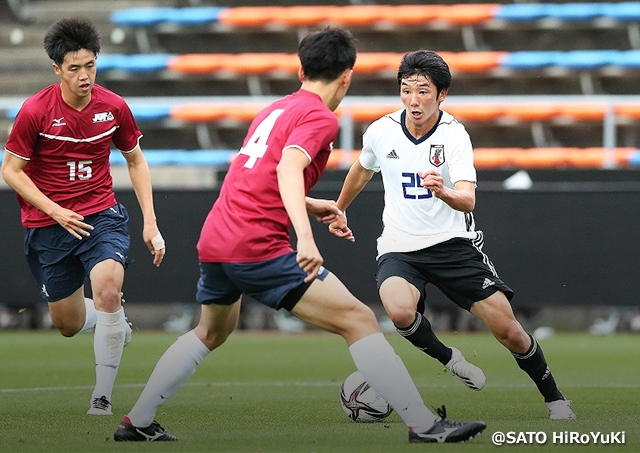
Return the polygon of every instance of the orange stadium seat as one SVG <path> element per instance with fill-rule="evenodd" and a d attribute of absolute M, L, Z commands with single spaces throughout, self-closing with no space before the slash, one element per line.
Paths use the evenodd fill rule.
<path fill-rule="evenodd" d="M 604 104 L 567 103 L 569 104 L 565 104 L 559 105 L 559 115 L 566 117 L 573 120 L 598 121 L 602 121 L 606 113 L 607 106 Z"/>
<path fill-rule="evenodd" d="M 389 7 L 385 5 L 351 5 L 347 6 L 342 6 L 333 10 L 338 14 L 333 14 L 331 22 L 350 27 L 365 26 L 380 21 L 385 20 L 387 15 L 386 11 Z"/>
<path fill-rule="evenodd" d="M 354 68 L 354 72 L 359 73 L 373 73 L 385 70 L 390 70 L 395 73 L 397 70 L 401 61 L 403 54 L 399 53 L 383 52 L 364 52 L 358 54 Z"/>
<path fill-rule="evenodd" d="M 252 27 L 263 26 L 272 22 L 278 21 L 280 17 L 284 14 L 284 7 L 269 6 L 265 7 L 254 6 L 247 6 L 245 7 L 240 7 L 226 8 L 221 11 L 218 19 L 220 23 L 237 27 Z"/>
<path fill-rule="evenodd" d="M 440 13 L 441 5 L 396 5 L 388 8 L 386 12 L 386 19 L 392 23 L 398 25 L 422 25 L 438 18 Z"/>
<path fill-rule="evenodd" d="M 560 147 L 556 148 L 537 148 L 525 149 L 512 155 L 513 161 L 513 165 L 518 168 L 526 168 L 530 169 L 541 168 L 548 168 L 565 167 L 569 164 L 568 153 L 579 149 L 577 148 L 565 148 Z"/>
<path fill-rule="evenodd" d="M 450 24 L 461 25 L 467 25 L 480 23 L 492 19 L 495 15 L 500 5 L 496 4 L 456 4 L 441 7 L 438 11 L 439 15 L 438 19 L 439 19 Z"/>
<path fill-rule="evenodd" d="M 214 72 L 226 68 L 227 66 L 230 55 L 228 54 L 183 54 L 185 55 L 172 56 L 169 60 L 167 65 L 168 69 L 185 74 L 200 74 Z"/>
<path fill-rule="evenodd" d="M 479 51 L 475 52 L 441 52 L 440 54 L 452 71 L 467 72 L 484 72 L 499 67 L 502 60 L 508 52 L 496 51 L 492 51 L 484 52 Z"/>
<path fill-rule="evenodd" d="M 513 156 L 517 153 L 522 151 L 522 148 L 476 148 L 474 151 L 474 164 L 477 169 L 481 169 L 509 167 L 513 167 L 514 163 Z"/>
<path fill-rule="evenodd" d="M 226 119 L 233 120 L 240 122 L 251 122 L 260 111 L 264 109 L 267 105 L 267 103 L 235 103 L 237 104 L 230 105 L 226 112 Z"/>
<path fill-rule="evenodd" d="M 299 6 L 291 6 L 283 8 L 281 13 L 278 18 L 277 21 L 293 27 L 316 26 L 330 22 L 333 17 L 339 14 L 338 8 L 331 6 L 307 5 L 303 5 Z"/>
<path fill-rule="evenodd" d="M 234 55 L 227 60 L 227 69 L 233 72 L 236 72 L 244 74 L 257 74 L 269 72 L 278 68 L 278 55 L 282 54 L 266 53 L 242 53 Z"/>
<path fill-rule="evenodd" d="M 370 103 L 364 103 L 362 104 L 354 104 L 348 107 L 345 107 L 341 112 L 345 109 L 349 109 L 353 120 L 357 122 L 371 122 L 376 120 L 389 113 L 393 112 L 403 107 L 401 103 L 384 104 Z"/>
<path fill-rule="evenodd" d="M 617 104 L 614 108 L 614 111 L 616 115 L 633 119 L 640 119 L 640 103 L 626 104 L 628 103 Z"/>
<path fill-rule="evenodd" d="M 224 118 L 229 107 L 229 106 L 221 104 L 214 104 L 191 103 L 173 107 L 169 115 L 174 119 L 186 122 L 211 122 L 218 121 Z"/>
<path fill-rule="evenodd" d="M 359 150 L 354 150 L 349 152 L 339 149 L 333 149 L 331 153 L 327 162 L 326 169 L 335 169 L 348 167 L 356 161 L 360 154 Z"/>
<path fill-rule="evenodd" d="M 461 121 L 474 121 L 478 122 L 483 121 L 489 121 L 494 120 L 504 114 L 504 105 L 498 104 L 446 104 L 441 108 L 448 112 Z"/>
<path fill-rule="evenodd" d="M 559 106 L 555 104 L 541 103 L 519 103 L 517 104 L 505 104 L 504 109 L 504 114 L 509 117 L 522 121 L 542 121 L 549 120 L 558 115 L 560 111 Z"/>

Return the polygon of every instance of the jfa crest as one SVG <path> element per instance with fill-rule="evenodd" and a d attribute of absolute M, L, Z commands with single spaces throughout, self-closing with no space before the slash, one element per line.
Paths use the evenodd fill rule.
<path fill-rule="evenodd" d="M 444 149 L 444 145 L 431 145 L 429 155 L 429 159 L 430 163 L 436 167 L 438 167 L 445 163 Z"/>

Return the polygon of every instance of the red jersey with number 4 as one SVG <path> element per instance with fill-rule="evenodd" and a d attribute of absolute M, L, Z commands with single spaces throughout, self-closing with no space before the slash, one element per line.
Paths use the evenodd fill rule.
<path fill-rule="evenodd" d="M 113 206 L 116 202 L 112 187 L 109 159 L 112 140 L 117 148 L 126 153 L 135 150 L 142 135 L 137 127 L 130 109 L 121 97 L 98 85 L 94 85 L 90 103 L 80 112 L 63 102 L 60 84 L 54 84 L 42 90 L 25 101 L 18 114 L 5 146 L 6 151 L 28 162 L 24 171 L 45 195 L 60 205 L 84 216 L 98 212 Z M 18 195 L 23 226 L 28 228 L 48 226 L 57 222 Z"/>
<path fill-rule="evenodd" d="M 279 193 L 276 169 L 285 148 L 294 147 L 306 154 L 310 162 L 304 171 L 305 194 L 316 183 L 324 170 L 338 132 L 338 122 L 335 114 L 326 107 L 318 95 L 304 90 L 300 90 L 273 103 L 257 115 L 250 126 L 242 148 L 232 163 L 226 176 L 220 193 L 203 226 L 197 247 L 200 262 L 219 262 L 232 263 L 259 262 L 280 256 L 293 250 L 290 243 L 290 221 Z"/>

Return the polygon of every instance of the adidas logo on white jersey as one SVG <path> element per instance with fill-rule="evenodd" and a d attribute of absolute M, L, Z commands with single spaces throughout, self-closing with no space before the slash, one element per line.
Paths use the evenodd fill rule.
<path fill-rule="evenodd" d="M 391 159 L 399 159 L 399 157 L 396 152 L 397 151 L 393 150 L 388 154 L 387 153 L 386 158 Z"/>
<path fill-rule="evenodd" d="M 495 282 L 487 278 L 485 278 L 482 287 L 482 289 L 485 289 L 489 287 L 490 286 L 495 285 Z"/>

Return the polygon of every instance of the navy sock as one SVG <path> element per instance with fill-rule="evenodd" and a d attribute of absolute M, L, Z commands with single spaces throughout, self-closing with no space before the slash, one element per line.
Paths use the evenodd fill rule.
<path fill-rule="evenodd" d="M 555 401 L 564 398 L 562 394 L 559 390 L 547 364 L 546 360 L 542 351 L 536 340 L 530 335 L 531 341 L 531 345 L 528 351 L 523 354 L 512 353 L 519 367 L 526 372 L 536 385 L 538 389 L 543 396 L 545 402 Z"/>
<path fill-rule="evenodd" d="M 397 331 L 417 348 L 421 350 L 428 355 L 436 359 L 445 365 L 451 360 L 452 353 L 451 349 L 442 343 L 436 336 L 428 319 L 418 312 L 416 312 L 416 316 L 413 323 L 409 326 L 403 328 L 396 326 Z"/>

